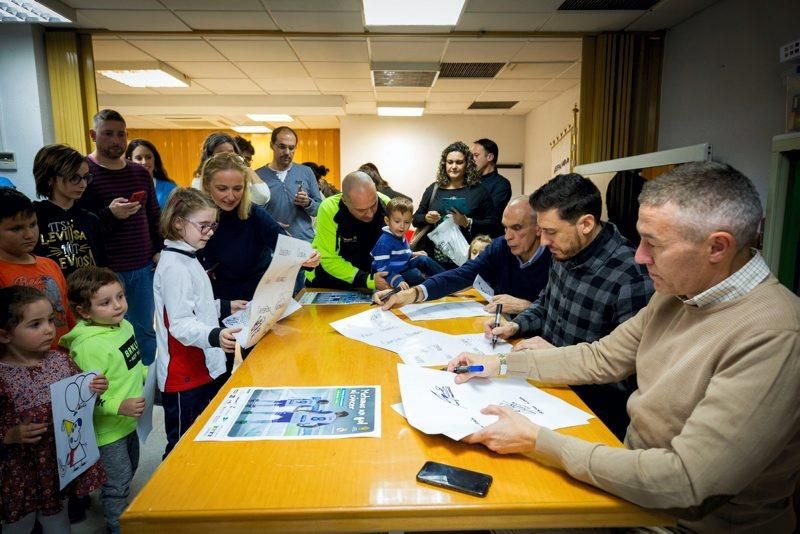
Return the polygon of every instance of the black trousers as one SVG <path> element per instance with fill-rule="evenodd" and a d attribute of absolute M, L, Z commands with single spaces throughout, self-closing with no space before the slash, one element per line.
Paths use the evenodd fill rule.
<path fill-rule="evenodd" d="M 190 390 L 172 393 L 162 393 L 162 399 L 164 412 L 167 441 L 164 458 L 171 452 L 181 437 L 189 428 L 208 405 L 219 388 L 214 381 Z"/>

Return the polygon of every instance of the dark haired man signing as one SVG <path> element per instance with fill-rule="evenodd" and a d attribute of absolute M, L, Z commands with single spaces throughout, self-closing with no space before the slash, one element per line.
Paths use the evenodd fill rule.
<path fill-rule="evenodd" d="M 634 251 L 612 223 L 600 223 L 602 206 L 600 192 L 591 181 L 577 174 L 566 174 L 555 177 L 531 195 L 530 202 L 536 212 L 541 233 L 541 243 L 549 248 L 553 261 L 546 287 L 532 305 L 512 320 L 495 327 L 493 319 L 484 325 L 487 336 L 497 335 L 501 338 L 538 336 L 517 344 L 515 350 L 573 345 L 582 342 L 592 342 L 606 335 L 645 306 L 653 293 L 653 285 L 644 268 L 634 262 Z M 576 392 L 617 437 L 623 438 L 629 421 L 625 408 L 630 389 L 621 384 L 575 386 Z"/>

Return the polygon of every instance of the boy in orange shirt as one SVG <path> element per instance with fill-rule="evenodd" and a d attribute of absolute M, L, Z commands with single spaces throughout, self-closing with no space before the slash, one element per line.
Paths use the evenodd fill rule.
<path fill-rule="evenodd" d="M 56 263 L 47 258 L 36 256 L 31 253 L 38 242 L 39 234 L 36 215 L 32 202 L 23 194 L 13 189 L 3 188 L 0 191 L 0 287 L 18 285 L 35 287 L 45 294 L 54 308 L 56 333 L 52 348 L 57 349 L 60 338 L 74 326 L 75 320 L 68 305 L 66 282 L 60 269 Z"/>

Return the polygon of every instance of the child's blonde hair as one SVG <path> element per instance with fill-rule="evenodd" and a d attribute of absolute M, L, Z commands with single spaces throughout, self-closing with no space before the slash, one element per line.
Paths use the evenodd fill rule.
<path fill-rule="evenodd" d="M 484 250 L 490 243 L 491 245 L 491 240 L 490 236 L 483 234 L 474 237 L 470 244 L 469 250 L 470 256 L 470 260 L 473 256 L 474 247 L 479 244 L 484 244 Z"/>
<path fill-rule="evenodd" d="M 193 188 L 184 188 L 178 187 L 172 191 L 161 214 L 159 226 L 160 232 L 165 239 L 177 240 L 181 240 L 182 236 L 175 226 L 176 219 L 181 218 L 185 220 L 193 213 L 202 209 L 212 209 L 217 210 L 217 207 L 211 199 L 203 193 Z"/>
<path fill-rule="evenodd" d="M 243 187 L 242 196 L 237 211 L 237 215 L 240 220 L 245 220 L 249 217 L 251 205 L 249 189 L 248 171 L 249 169 L 240 155 L 233 153 L 218 153 L 207 159 L 202 166 L 201 170 L 202 188 L 205 193 L 211 195 L 210 183 L 214 175 L 218 172 L 228 170 L 234 170 L 238 171 L 242 174 L 243 182 Z"/>
<path fill-rule="evenodd" d="M 386 205 L 385 211 L 387 215 L 391 215 L 393 212 L 397 211 L 402 214 L 409 213 L 413 213 L 413 204 L 411 200 L 402 196 L 398 196 L 391 199 Z"/>

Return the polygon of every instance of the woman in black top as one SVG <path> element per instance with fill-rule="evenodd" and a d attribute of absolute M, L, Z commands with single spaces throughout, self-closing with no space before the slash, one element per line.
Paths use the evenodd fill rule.
<path fill-rule="evenodd" d="M 97 215 L 76 206 L 76 201 L 80 199 L 92 179 L 85 157 L 73 148 L 62 144 L 44 146 L 36 155 L 33 167 L 37 196 L 46 200 L 34 202 L 40 235 L 34 254 L 52 259 L 59 265 L 65 277 L 81 267 L 106 265 L 106 256 L 102 241 L 102 225 Z"/>
<path fill-rule="evenodd" d="M 426 225 L 438 225 L 447 215 L 451 215 L 469 244 L 476 235 L 489 233 L 491 229 L 497 222 L 493 207 L 492 199 L 487 189 L 480 184 L 480 177 L 469 147 L 462 142 L 454 142 L 442 151 L 435 182 L 426 189 L 416 212 L 413 217 L 413 223 L 416 228 L 422 228 Z M 433 243 L 425 235 L 421 245 L 427 253 L 448 270 L 457 266 L 435 247 Z"/>

